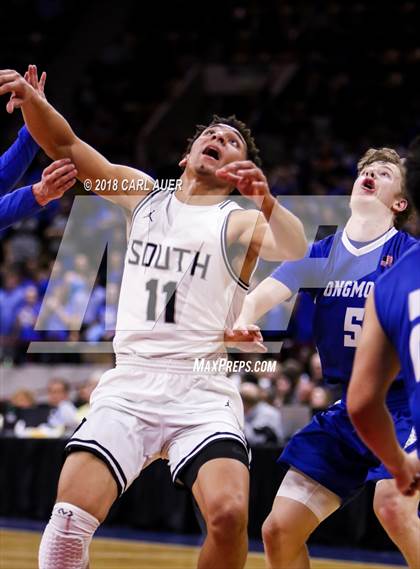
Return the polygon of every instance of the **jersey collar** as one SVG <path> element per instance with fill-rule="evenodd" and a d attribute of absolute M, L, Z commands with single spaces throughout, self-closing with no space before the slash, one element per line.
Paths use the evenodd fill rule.
<path fill-rule="evenodd" d="M 345 248 L 352 254 L 356 256 L 360 256 L 370 252 L 382 246 L 398 232 L 396 228 L 392 227 L 383 235 L 379 238 L 372 242 L 360 248 L 356 248 L 350 241 L 344 228 L 342 236 L 342 242 Z"/>

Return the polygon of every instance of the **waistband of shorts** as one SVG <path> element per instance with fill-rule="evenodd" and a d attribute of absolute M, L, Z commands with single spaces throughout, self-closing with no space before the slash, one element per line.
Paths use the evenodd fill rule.
<path fill-rule="evenodd" d="M 214 357 L 183 359 L 161 358 L 145 358 L 140 356 L 122 355 L 116 355 L 116 363 L 117 367 L 123 365 L 134 366 L 146 371 L 177 373 L 198 375 L 212 375 L 212 372 L 204 372 L 197 368 L 196 362 L 203 360 L 214 363 L 222 360 L 226 360 L 227 356 L 225 355 L 219 354 Z"/>

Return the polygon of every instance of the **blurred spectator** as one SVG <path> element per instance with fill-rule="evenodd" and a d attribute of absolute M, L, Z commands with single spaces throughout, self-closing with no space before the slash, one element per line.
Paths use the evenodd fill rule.
<path fill-rule="evenodd" d="M 15 392 L 10 399 L 10 402 L 12 406 L 18 409 L 26 409 L 35 406 L 36 402 L 34 394 L 30 391 L 26 389 L 22 389 Z"/>
<path fill-rule="evenodd" d="M 76 428 L 79 422 L 75 405 L 70 400 L 70 389 L 69 385 L 65 380 L 58 378 L 54 378 L 49 382 L 47 391 L 48 395 L 48 403 L 53 408 L 48 419 L 48 426 L 55 428 L 59 427 L 63 429 L 63 433 L 67 434 Z"/>
<path fill-rule="evenodd" d="M 310 405 L 314 413 L 325 410 L 332 402 L 331 399 L 331 395 L 329 391 L 323 387 L 319 386 L 313 387 L 310 397 Z"/>
<path fill-rule="evenodd" d="M 280 446 L 283 439 L 280 411 L 267 403 L 261 400 L 260 388 L 255 383 L 245 382 L 240 387 L 240 392 L 244 406 L 245 420 L 245 435 L 248 442 L 251 446 L 258 446 L 267 445 Z"/>
<path fill-rule="evenodd" d="M 89 410 L 90 406 L 90 398 L 92 393 L 98 384 L 102 372 L 97 373 L 93 373 L 85 383 L 79 388 L 78 392 L 78 396 L 77 400 L 75 404 L 77 408 L 77 416 L 80 423 L 84 417 L 85 418 Z"/>

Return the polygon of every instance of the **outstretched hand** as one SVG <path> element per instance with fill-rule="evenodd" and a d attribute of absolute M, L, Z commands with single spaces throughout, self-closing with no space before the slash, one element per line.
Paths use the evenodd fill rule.
<path fill-rule="evenodd" d="M 224 334 L 224 342 L 227 347 L 235 348 L 247 353 L 266 353 L 267 349 L 263 342 L 263 338 L 260 329 L 257 325 L 247 325 L 245 326 L 241 326 L 234 329 L 225 329 Z"/>
<path fill-rule="evenodd" d="M 38 71 L 36 65 L 29 65 L 27 70 L 24 75 L 24 79 L 35 89 L 42 98 L 46 99 L 45 92 L 45 84 L 47 76 L 46 72 L 44 70 L 38 80 Z"/>
<path fill-rule="evenodd" d="M 17 108 L 19 108 L 32 97 L 36 95 L 36 91 L 29 82 L 27 82 L 17 71 L 7 69 L 5 70 L 0 70 L 0 96 L 10 92 L 11 97 L 6 106 L 7 113 L 12 113 Z"/>

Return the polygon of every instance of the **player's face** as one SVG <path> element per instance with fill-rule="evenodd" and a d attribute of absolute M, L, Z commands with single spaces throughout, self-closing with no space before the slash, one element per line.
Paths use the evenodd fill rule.
<path fill-rule="evenodd" d="M 196 174 L 214 176 L 216 171 L 231 162 L 246 159 L 247 152 L 245 143 L 240 136 L 235 130 L 223 125 L 216 125 L 206 128 L 194 142 L 184 164 L 193 170 Z"/>
<path fill-rule="evenodd" d="M 361 171 L 354 184 L 351 199 L 352 206 L 358 205 L 359 206 L 367 205 L 378 201 L 389 209 L 397 211 L 397 205 L 401 200 L 401 190 L 402 178 L 400 170 L 397 165 L 389 162 L 381 161 L 377 161 L 367 166 Z"/>

